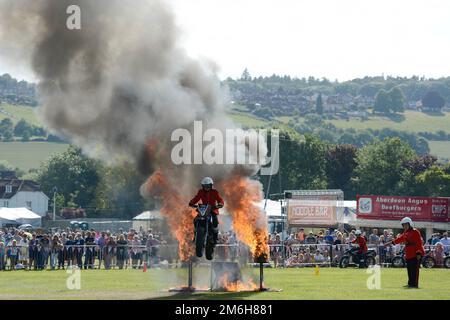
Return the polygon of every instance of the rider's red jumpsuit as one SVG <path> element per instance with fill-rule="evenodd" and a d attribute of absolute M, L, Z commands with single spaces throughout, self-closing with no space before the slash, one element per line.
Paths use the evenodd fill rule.
<path fill-rule="evenodd" d="M 216 189 L 212 189 L 207 191 L 201 188 L 194 197 L 189 203 L 190 207 L 196 204 L 200 201 L 204 204 L 208 204 L 215 208 L 211 211 L 213 212 L 212 217 L 212 222 L 214 230 L 214 239 L 217 244 L 218 232 L 218 224 L 219 224 L 218 220 L 219 210 L 215 207 L 218 205 L 222 207 L 224 204 L 223 200 Z"/>
<path fill-rule="evenodd" d="M 219 211 L 215 206 L 219 205 L 223 206 L 224 205 L 224 201 L 223 200 L 216 189 L 212 189 L 208 191 L 203 190 L 205 189 L 200 189 L 194 197 L 189 203 L 190 206 L 197 204 L 200 200 L 203 204 L 208 204 L 215 208 L 213 210 L 214 215 L 218 215 Z"/>

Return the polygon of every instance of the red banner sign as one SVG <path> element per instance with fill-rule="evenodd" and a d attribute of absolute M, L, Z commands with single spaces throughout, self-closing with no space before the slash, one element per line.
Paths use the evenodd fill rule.
<path fill-rule="evenodd" d="M 358 218 L 380 220 L 399 220 L 406 216 L 411 218 L 413 221 L 450 222 L 449 215 L 449 198 L 414 197 L 387 196 L 359 195 L 357 197 L 357 214 Z"/>

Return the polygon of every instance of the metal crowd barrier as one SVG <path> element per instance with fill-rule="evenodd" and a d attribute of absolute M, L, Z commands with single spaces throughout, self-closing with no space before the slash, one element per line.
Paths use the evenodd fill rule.
<path fill-rule="evenodd" d="M 128 245 L 103 246 L 95 245 L 67 245 L 57 249 L 39 246 L 32 247 L 18 245 L 11 256 L 11 246 L 5 246 L 2 254 L 0 249 L 0 270 L 15 269 L 11 266 L 22 265 L 22 268 L 42 270 L 43 269 L 58 269 L 76 266 L 85 269 L 112 269 L 143 268 L 145 263 L 148 268 L 172 268 L 185 266 L 178 256 L 178 244 L 166 244 L 149 246 L 128 244 Z M 293 243 L 289 244 L 269 244 L 268 266 L 276 268 L 310 267 L 318 265 L 322 267 L 335 267 L 339 265 L 339 260 L 347 249 L 351 248 L 352 244 L 308 244 Z M 253 258 L 249 248 L 241 243 L 234 244 L 216 244 L 214 259 L 221 261 L 235 261 L 241 264 L 254 264 Z M 401 253 L 403 246 L 398 245 L 387 247 L 369 244 L 367 249 L 376 250 L 376 264 L 385 267 L 391 267 L 393 258 Z M 450 246 L 443 246 L 444 253 L 439 257 L 435 245 L 424 245 L 426 252 L 435 258 L 437 266 L 441 266 L 445 258 L 450 252 Z"/>

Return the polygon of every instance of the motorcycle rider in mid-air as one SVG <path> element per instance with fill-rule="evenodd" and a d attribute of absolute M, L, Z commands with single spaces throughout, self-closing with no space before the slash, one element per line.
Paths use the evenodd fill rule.
<path fill-rule="evenodd" d="M 196 207 L 196 205 L 200 200 L 204 204 L 210 205 L 212 209 L 212 220 L 213 226 L 214 244 L 217 244 L 218 238 L 218 223 L 219 225 L 218 218 L 219 211 L 218 209 L 224 207 L 224 202 L 219 193 L 216 189 L 213 189 L 213 179 L 209 177 L 204 177 L 201 182 L 202 187 L 197 193 L 194 197 L 189 203 L 189 206 Z"/>
<path fill-rule="evenodd" d="M 364 254 L 368 251 L 366 238 L 363 237 L 360 230 L 356 230 L 355 233 L 356 237 L 357 238 L 352 241 L 353 244 L 358 244 L 360 248 L 355 248 L 355 252 L 356 250 L 358 251 L 356 256 L 359 261 L 355 262 L 359 265 L 359 269 L 364 267 Z"/>

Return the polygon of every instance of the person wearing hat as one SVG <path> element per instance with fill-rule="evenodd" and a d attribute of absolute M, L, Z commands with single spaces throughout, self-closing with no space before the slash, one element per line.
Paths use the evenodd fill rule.
<path fill-rule="evenodd" d="M 386 243 L 385 246 L 396 244 L 405 243 L 405 256 L 407 267 L 408 279 L 408 283 L 404 288 L 418 288 L 420 264 L 421 260 L 425 253 L 423 246 L 422 238 L 420 232 L 416 229 L 414 227 L 412 219 L 408 217 L 404 217 L 400 222 L 403 228 L 404 232 L 392 241 Z"/>
<path fill-rule="evenodd" d="M 219 227 L 218 229 L 219 222 L 218 217 L 219 213 L 219 209 L 224 206 L 224 201 L 217 190 L 213 188 L 214 182 L 212 178 L 208 177 L 204 177 L 201 181 L 201 185 L 202 187 L 193 198 L 189 201 L 189 206 L 195 208 L 197 207 L 197 203 L 201 201 L 202 204 L 207 204 L 211 206 L 212 210 L 212 214 L 213 238 L 214 244 L 218 244 L 218 237 Z M 194 225 L 196 224 L 194 221 Z"/>

